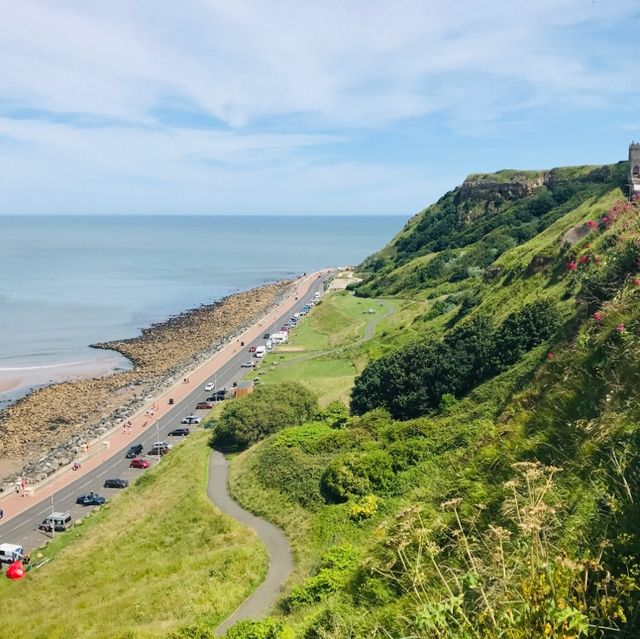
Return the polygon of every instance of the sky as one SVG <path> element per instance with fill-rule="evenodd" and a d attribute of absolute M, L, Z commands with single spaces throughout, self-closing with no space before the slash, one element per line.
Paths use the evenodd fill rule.
<path fill-rule="evenodd" d="M 630 140 L 640 138 L 640 2 L 636 0 L 421 0 L 282 1 L 278 0 L 0 0 L 0 214 L 253 214 L 412 215 L 474 173 L 509 168 L 534 169 L 576 164 L 603 164 L 625 159 Z"/>

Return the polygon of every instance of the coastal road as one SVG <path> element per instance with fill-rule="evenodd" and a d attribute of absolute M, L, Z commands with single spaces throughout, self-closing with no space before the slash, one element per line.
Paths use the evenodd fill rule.
<path fill-rule="evenodd" d="M 109 499 L 119 490 L 103 488 L 105 479 L 117 477 L 132 480 L 145 471 L 129 468 L 130 460 L 124 458 L 125 450 L 117 452 L 95 468 L 83 473 L 78 479 L 52 493 L 50 499 L 43 500 L 7 521 L 0 523 L 0 543 L 12 543 L 21 545 L 27 550 L 37 548 L 50 538 L 50 534 L 39 531 L 38 527 L 42 520 L 53 511 L 70 512 L 74 521 L 86 514 L 93 507 L 84 507 L 74 504 L 78 495 L 92 490 Z M 179 443 L 180 437 L 168 437 L 168 432 L 181 426 L 182 417 L 193 414 L 203 417 L 207 411 L 194 411 L 195 404 L 212 394 L 204 390 L 204 383 L 202 383 L 163 415 L 149 428 L 137 437 L 132 436 L 131 445 L 141 443 L 146 453 L 156 441 L 172 441 L 175 445 Z M 265 343 L 262 336 L 248 343 L 211 375 L 208 381 L 215 381 L 217 388 L 226 387 L 231 388 L 234 381 L 241 380 L 246 372 L 240 365 L 252 358 L 247 348 Z M 304 295 L 291 305 L 272 323 L 263 327 L 262 333 L 275 333 L 291 315 L 299 310 L 316 291 L 322 293 L 328 274 L 315 280 Z M 160 462 L 159 457 L 142 455 L 154 464 Z"/>

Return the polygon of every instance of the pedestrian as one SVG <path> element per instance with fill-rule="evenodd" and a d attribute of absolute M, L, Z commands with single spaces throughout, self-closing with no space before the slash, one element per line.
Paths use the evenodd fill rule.
<path fill-rule="evenodd" d="M 4 517 L 4 511 L 1 507 L 0 509 L 0 519 L 1 521 Z"/>

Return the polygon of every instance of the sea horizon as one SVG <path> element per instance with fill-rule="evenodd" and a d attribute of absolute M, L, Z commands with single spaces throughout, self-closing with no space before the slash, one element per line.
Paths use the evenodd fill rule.
<path fill-rule="evenodd" d="M 146 327 L 193 308 L 216 301 L 232 293 L 328 267 L 354 265 L 385 244 L 407 221 L 401 216 L 186 215 L 132 215 L 18 214 L 0 216 L 0 361 L 0 408 L 26 394 L 32 388 L 69 378 L 89 377 L 131 367 L 130 362 L 118 353 L 89 348 L 91 344 L 135 337 Z"/>

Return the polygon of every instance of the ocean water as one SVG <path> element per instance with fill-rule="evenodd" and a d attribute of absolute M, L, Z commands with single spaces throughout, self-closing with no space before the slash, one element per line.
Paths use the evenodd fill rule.
<path fill-rule="evenodd" d="M 25 384 L 43 383 L 55 378 L 55 368 L 74 366 L 86 373 L 94 368 L 127 366 L 127 361 L 114 354 L 87 348 L 91 343 L 135 336 L 145 326 L 192 307 L 211 302 L 233 292 L 325 267 L 355 264 L 385 244 L 406 223 L 402 217 L 171 216 L 0 216 L 0 376 L 13 378 L 13 395 L 24 391 Z M 7 400 L 7 384 L 0 391 Z"/>

